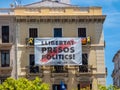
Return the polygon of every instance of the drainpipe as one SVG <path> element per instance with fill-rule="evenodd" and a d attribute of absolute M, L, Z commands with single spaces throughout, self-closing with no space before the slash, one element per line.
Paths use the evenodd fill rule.
<path fill-rule="evenodd" d="M 17 57 L 18 45 L 17 47 L 18 39 L 18 27 L 19 29 L 18 25 L 19 26 L 17 22 L 15 25 L 16 29 L 15 27 L 15 79 L 18 79 L 18 61 Z M 15 20 L 15 22 L 16 22 L 16 21 Z"/>

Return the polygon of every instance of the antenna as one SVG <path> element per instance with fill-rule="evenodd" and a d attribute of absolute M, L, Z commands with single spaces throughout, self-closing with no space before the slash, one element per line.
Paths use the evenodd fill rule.
<path fill-rule="evenodd" d="M 15 8 L 17 6 L 21 6 L 21 0 L 14 0 L 14 2 Z"/>

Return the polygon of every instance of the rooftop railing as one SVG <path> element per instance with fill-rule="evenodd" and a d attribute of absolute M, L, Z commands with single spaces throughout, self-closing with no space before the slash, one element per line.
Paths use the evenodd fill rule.
<path fill-rule="evenodd" d="M 14 15 L 14 13 L 13 9 L 7 8 L 0 8 L 0 15 Z"/>

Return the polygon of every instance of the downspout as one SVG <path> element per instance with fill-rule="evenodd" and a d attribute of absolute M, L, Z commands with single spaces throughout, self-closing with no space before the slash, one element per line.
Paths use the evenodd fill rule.
<path fill-rule="evenodd" d="M 18 39 L 18 24 L 15 20 L 15 79 L 18 79 L 18 61 L 17 57 L 18 45 L 17 47 Z"/>

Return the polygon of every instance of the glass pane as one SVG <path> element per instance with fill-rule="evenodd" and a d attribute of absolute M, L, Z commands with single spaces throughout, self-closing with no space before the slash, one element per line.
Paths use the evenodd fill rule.
<path fill-rule="evenodd" d="M 54 28 L 54 37 L 62 37 L 62 28 Z"/>
<path fill-rule="evenodd" d="M 35 65 L 34 56 L 34 54 L 30 54 L 30 58 L 29 56 L 30 60 L 30 66 L 31 66 Z"/>
<path fill-rule="evenodd" d="M 85 52 L 85 54 L 82 54 L 82 64 L 84 65 L 88 65 L 88 56 Z"/>
<path fill-rule="evenodd" d="M 8 66 L 10 62 L 9 58 L 10 58 L 8 53 L 6 53 L 6 63 Z"/>
<path fill-rule="evenodd" d="M 78 28 L 78 37 L 86 37 L 86 28 Z"/>
<path fill-rule="evenodd" d="M 39 66 L 35 66 L 35 59 L 34 54 L 30 54 L 29 58 L 30 60 L 29 59 L 30 63 L 30 73 L 38 73 L 39 71 Z"/>
<path fill-rule="evenodd" d="M 29 37 L 31 37 L 36 38 L 37 36 L 37 28 L 30 28 L 29 31 Z"/>
<path fill-rule="evenodd" d="M 2 65 L 0 66 L 5 67 L 9 66 L 10 62 L 10 55 L 8 50 L 2 50 L 1 53 L 1 63 Z"/>
<path fill-rule="evenodd" d="M 1 60 L 3 60 L 1 62 L 3 66 L 5 63 L 5 56 L 2 52 L 1 56 Z"/>
<path fill-rule="evenodd" d="M 2 26 L 2 42 L 4 43 L 8 43 L 9 41 L 9 26 Z"/>

